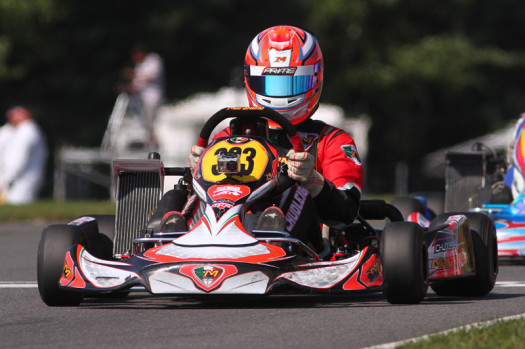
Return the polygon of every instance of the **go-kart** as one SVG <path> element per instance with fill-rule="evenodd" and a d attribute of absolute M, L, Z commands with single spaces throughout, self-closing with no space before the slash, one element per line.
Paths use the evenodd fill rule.
<path fill-rule="evenodd" d="M 434 211 L 467 211 L 487 214 L 494 222 L 496 229 L 498 248 L 498 257 L 500 261 L 515 263 L 525 262 L 525 188 L 513 198 L 511 190 L 513 176 L 517 176 L 519 181 L 524 182 L 523 177 L 525 169 L 525 117 L 517 126 L 512 155 L 512 164 L 508 169 L 505 159 L 497 154 L 495 150 L 484 144 L 477 142 L 473 144 L 471 151 L 457 152 L 449 152 L 445 155 L 447 160 L 446 179 L 446 189 L 444 193 L 430 192 L 422 192 L 394 198 L 391 204 L 400 210 L 407 221 L 416 222 L 423 226 L 428 226 L 434 215 Z"/>
<path fill-rule="evenodd" d="M 76 306 L 87 296 L 123 294 L 137 289 L 155 294 L 205 297 L 211 295 L 270 295 L 285 292 L 332 294 L 383 292 L 390 303 L 419 303 L 425 298 L 429 284 L 439 295 L 484 296 L 493 288 L 498 270 L 494 224 L 485 214 L 469 213 L 438 216 L 427 229 L 413 222 L 406 222 L 397 209 L 381 200 L 362 200 L 356 221 L 342 229 L 330 229 L 326 240 L 331 252 L 323 258 L 302 241 L 283 231 L 248 229 L 248 222 L 253 220 L 252 205 L 266 197 L 276 195 L 295 184 L 286 175 L 286 163 L 268 140 L 268 119 L 278 123 L 287 134 L 296 153 L 304 150 L 300 134 L 286 118 L 269 108 L 224 108 L 210 118 L 201 130 L 198 142 L 205 149 L 193 173 L 186 167 L 164 167 L 156 152 L 143 160 L 114 160 L 114 171 L 117 207 L 115 216 L 83 216 L 67 224 L 51 225 L 43 231 L 38 250 L 38 286 L 42 301 L 51 306 Z M 180 206 L 191 192 L 196 193 L 205 204 L 204 214 L 188 231 L 178 232 L 161 231 L 159 203 L 164 177 L 170 175 L 181 176 L 180 180 L 173 190 L 172 206 Z M 214 128 L 227 118 L 231 118 L 231 136 L 209 140 Z M 372 227 L 379 222 L 382 228 Z"/>

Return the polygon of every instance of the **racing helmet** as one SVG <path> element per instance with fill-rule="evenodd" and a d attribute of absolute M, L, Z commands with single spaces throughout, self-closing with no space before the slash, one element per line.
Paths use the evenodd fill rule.
<path fill-rule="evenodd" d="M 269 28 L 258 34 L 252 41 L 246 52 L 244 81 L 250 106 L 255 107 L 267 107 L 273 109 L 288 118 L 292 124 L 296 125 L 304 121 L 312 115 L 318 107 L 323 81 L 323 62 L 322 53 L 316 38 L 311 34 L 296 27 L 283 25 Z M 280 126 L 270 120 L 269 125 L 273 128 L 280 128 Z"/>

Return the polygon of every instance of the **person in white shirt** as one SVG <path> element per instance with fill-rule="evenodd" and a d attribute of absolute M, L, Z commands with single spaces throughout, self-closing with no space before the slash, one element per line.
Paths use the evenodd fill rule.
<path fill-rule="evenodd" d="M 0 202 L 11 204 L 22 204 L 32 202 L 38 198 L 39 191 L 42 184 L 45 173 L 45 167 L 48 153 L 45 138 L 39 126 L 35 123 L 29 110 L 20 106 L 11 108 L 7 111 L 6 115 L 8 123 L 0 128 Z"/>
<path fill-rule="evenodd" d="M 150 137 L 150 142 L 156 143 L 156 138 L 154 132 L 154 125 L 158 109 L 164 101 L 164 64 L 162 58 L 157 53 L 147 52 L 143 47 L 136 47 L 133 52 L 132 57 L 135 67 L 132 72 L 130 87 L 130 92 L 135 94 L 139 98 L 145 125 Z"/>

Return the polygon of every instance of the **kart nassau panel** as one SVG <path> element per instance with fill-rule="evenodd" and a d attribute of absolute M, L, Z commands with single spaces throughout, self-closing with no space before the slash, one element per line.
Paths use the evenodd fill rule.
<path fill-rule="evenodd" d="M 260 242 L 250 248 L 251 252 L 247 252 L 245 247 L 225 247 L 207 246 L 197 247 L 200 251 L 194 251 L 196 247 L 184 247 L 169 243 L 118 262 L 101 260 L 89 254 L 81 245 L 73 246 L 66 255 L 63 273 L 59 283 L 62 288 L 92 292 L 108 292 L 140 285 L 153 294 L 270 294 L 275 287 L 286 285 L 311 292 L 328 293 L 340 293 L 358 291 L 380 291 L 383 285 L 383 275 L 377 249 L 368 247 L 353 257 L 337 261 L 314 261 L 292 255 L 290 256 L 280 247 Z M 185 258 L 190 255 L 200 255 L 201 258 Z M 208 259 L 203 256 L 213 257 Z"/>
<path fill-rule="evenodd" d="M 475 267 L 474 252 L 470 228 L 467 218 L 463 215 L 455 215 L 449 217 L 445 223 L 445 227 L 436 232 L 431 231 L 425 234 L 425 238 L 428 248 L 429 279 L 433 280 L 459 276 L 475 275 Z"/>

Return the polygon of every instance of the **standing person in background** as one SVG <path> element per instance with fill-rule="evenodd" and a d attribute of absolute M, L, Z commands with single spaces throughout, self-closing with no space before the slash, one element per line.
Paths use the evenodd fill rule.
<path fill-rule="evenodd" d="M 11 204 L 22 204 L 31 202 L 37 199 L 39 190 L 43 181 L 47 156 L 47 148 L 44 135 L 39 127 L 33 119 L 30 111 L 24 107 L 18 106 L 12 108 L 7 111 L 6 115 L 8 123 L 0 128 L 0 201 Z"/>
<path fill-rule="evenodd" d="M 138 100 L 144 123 L 148 133 L 150 146 L 154 148 L 158 146 L 154 130 L 154 125 L 158 110 L 164 100 L 165 89 L 164 78 L 164 64 L 162 58 L 156 53 L 148 52 L 141 46 L 137 46 L 132 53 L 132 60 L 135 66 L 130 72 L 129 76 L 130 82 L 128 89 L 132 97 L 136 97 Z"/>

